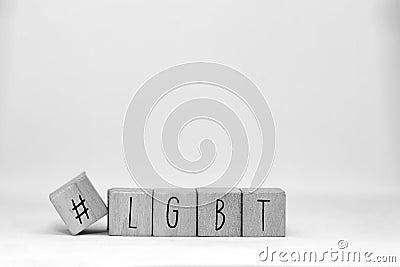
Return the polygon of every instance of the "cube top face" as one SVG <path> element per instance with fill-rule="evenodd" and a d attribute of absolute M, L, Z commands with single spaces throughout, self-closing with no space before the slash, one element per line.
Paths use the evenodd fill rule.
<path fill-rule="evenodd" d="M 241 192 L 240 189 L 236 188 L 221 188 L 213 187 L 207 188 L 208 187 L 204 188 L 200 188 L 196 189 L 199 193 L 204 192 L 219 194 L 223 194 L 228 192 L 235 193 L 239 193 Z"/>
<path fill-rule="evenodd" d="M 281 236 L 285 236 L 286 220 L 286 193 L 281 189 L 271 188 L 265 188 L 249 194 L 247 189 L 243 189 L 242 201 L 243 223 L 243 236 L 275 236 L 273 237 Z"/>
<path fill-rule="evenodd" d="M 107 214 L 107 208 L 100 196 L 90 182 L 85 173 L 80 174 L 80 175 L 56 190 L 49 196 L 50 200 L 68 228 L 70 232 L 74 235 L 80 232 Z"/>
<path fill-rule="evenodd" d="M 178 194 L 189 193 L 196 192 L 196 189 L 186 188 L 157 188 L 153 190 L 155 191 L 153 192 L 162 193 L 168 193 L 166 194 L 175 193 L 180 193 Z"/>
<path fill-rule="evenodd" d="M 154 189 L 153 206 L 153 236 L 196 236 L 196 222 L 197 216 L 196 211 L 197 197 L 195 189 Z"/>
<path fill-rule="evenodd" d="M 280 188 L 260 188 L 256 189 L 256 191 L 250 193 L 250 189 L 248 188 L 240 189 L 240 191 L 244 194 L 254 194 L 261 193 L 278 194 L 285 194 L 285 191 Z"/>
<path fill-rule="evenodd" d="M 147 194 L 151 196 L 152 196 L 153 192 L 153 189 L 149 189 L 145 188 L 146 189 L 138 188 L 112 188 L 108 190 L 108 195 L 115 193 L 119 193 L 117 194 L 124 193 L 134 193 L 134 194 L 138 193 L 142 193 Z"/>
<path fill-rule="evenodd" d="M 241 236 L 241 194 L 240 190 L 235 189 L 228 193 L 223 189 L 199 189 L 198 191 L 198 236 Z M 200 203 L 204 203 L 201 206 Z"/>
<path fill-rule="evenodd" d="M 145 193 L 142 189 L 114 188 L 108 191 L 109 216 L 108 223 L 109 235 L 126 236 L 151 236 L 153 224 L 152 221 L 152 197 L 153 191 L 147 189 Z"/>

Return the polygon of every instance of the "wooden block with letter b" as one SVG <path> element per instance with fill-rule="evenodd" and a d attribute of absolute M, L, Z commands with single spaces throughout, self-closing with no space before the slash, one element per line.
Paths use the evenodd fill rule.
<path fill-rule="evenodd" d="M 286 212 L 286 195 L 284 191 L 278 188 L 261 188 L 250 194 L 249 189 L 241 189 L 242 193 L 243 225 L 243 236 L 251 237 L 262 236 L 274 237 L 285 236 Z"/>
<path fill-rule="evenodd" d="M 198 196 L 198 236 L 241 236 L 241 193 L 239 189 L 232 189 L 229 193 L 225 194 L 229 190 L 225 188 L 205 188 L 197 190 Z"/>
<path fill-rule="evenodd" d="M 49 198 L 52 203 L 69 230 L 74 236 L 107 214 L 107 208 L 100 196 L 84 172 L 78 176 L 62 186 L 50 194 Z"/>
<path fill-rule="evenodd" d="M 153 196 L 153 236 L 196 236 L 196 206 L 197 204 L 196 189 L 155 189 Z"/>
<path fill-rule="evenodd" d="M 113 188 L 108 190 L 108 206 L 109 210 L 108 225 L 109 235 L 126 236 L 152 236 L 152 195 L 153 191 L 149 189 L 123 188 Z"/>

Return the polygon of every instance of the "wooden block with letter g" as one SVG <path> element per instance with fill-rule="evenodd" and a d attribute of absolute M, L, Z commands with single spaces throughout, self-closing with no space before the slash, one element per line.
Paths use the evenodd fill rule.
<path fill-rule="evenodd" d="M 78 176 L 62 186 L 50 194 L 49 198 L 52 203 L 69 230 L 74 236 L 107 214 L 107 208 L 100 196 L 84 172 Z"/>
<path fill-rule="evenodd" d="M 251 194 L 248 189 L 240 189 L 242 190 L 243 212 L 243 236 L 251 237 L 262 236 L 274 237 L 285 236 L 286 212 L 286 194 L 282 189 L 276 188 L 260 188 Z"/>
<path fill-rule="evenodd" d="M 109 235 L 124 236 L 152 236 L 152 198 L 153 190 L 147 189 L 125 188 L 113 188 L 108 190 L 108 209 L 109 207 L 108 225 Z"/>
<path fill-rule="evenodd" d="M 239 189 L 232 189 L 230 192 L 226 194 L 229 190 L 225 188 L 203 188 L 197 190 L 198 196 L 198 236 L 241 236 L 241 193 Z"/>
<path fill-rule="evenodd" d="M 196 189 L 172 189 L 155 189 L 153 196 L 153 236 L 196 236 L 196 206 L 197 204 Z"/>

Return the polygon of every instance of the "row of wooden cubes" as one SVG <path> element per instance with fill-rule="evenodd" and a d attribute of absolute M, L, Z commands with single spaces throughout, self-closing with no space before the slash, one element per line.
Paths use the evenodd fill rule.
<path fill-rule="evenodd" d="M 273 188 L 261 188 L 251 194 L 248 189 L 238 189 L 228 190 L 223 188 L 217 189 L 208 188 L 198 189 L 155 189 L 147 190 L 127 188 L 116 188 L 108 190 L 108 208 L 105 204 L 84 171 L 79 175 L 56 190 L 49 195 L 50 200 L 72 235 L 77 234 L 108 214 L 108 229 L 110 235 L 145 236 L 285 236 L 285 210 L 286 196 L 284 190 Z"/>
<path fill-rule="evenodd" d="M 274 188 L 262 188 L 251 194 L 248 189 L 234 189 L 227 193 L 228 189 L 220 188 L 182 189 L 161 189 L 147 190 L 128 188 L 113 188 L 108 191 L 108 227 L 109 235 L 124 236 L 244 236 L 248 237 L 255 236 L 285 236 L 286 196 L 282 189 Z"/>

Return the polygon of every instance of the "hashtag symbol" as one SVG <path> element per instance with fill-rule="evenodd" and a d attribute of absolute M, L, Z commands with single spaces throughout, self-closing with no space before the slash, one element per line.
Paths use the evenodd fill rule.
<path fill-rule="evenodd" d="M 76 219 L 79 219 L 80 224 L 82 224 L 81 216 L 86 215 L 87 219 L 89 219 L 89 217 L 88 212 L 87 214 L 88 209 L 85 205 L 85 199 L 82 199 L 81 195 L 79 195 L 80 202 L 76 206 L 75 203 L 73 199 L 72 200 L 73 207 L 72 210 L 76 212 Z M 78 211 L 78 207 L 79 207 L 82 206 L 83 210 L 84 211 L 80 212 Z"/>

